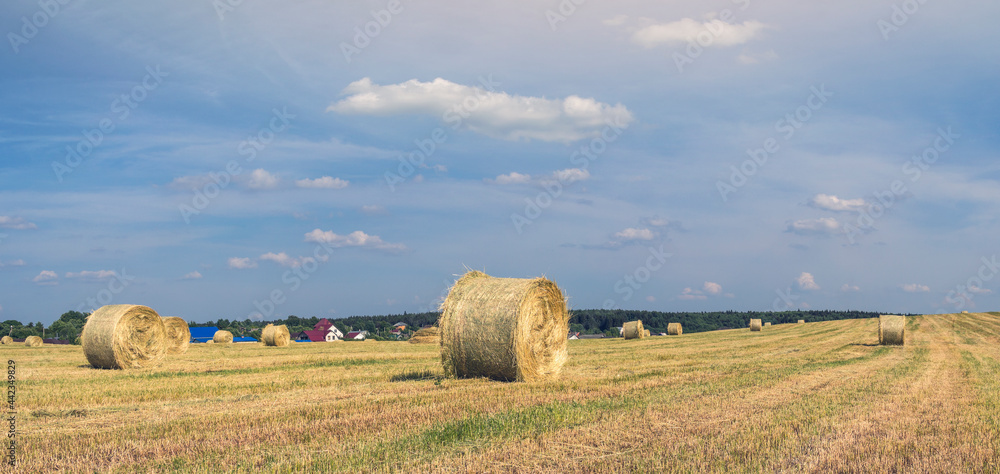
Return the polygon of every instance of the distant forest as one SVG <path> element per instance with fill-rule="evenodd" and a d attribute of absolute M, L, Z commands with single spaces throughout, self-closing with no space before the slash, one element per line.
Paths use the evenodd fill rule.
<path fill-rule="evenodd" d="M 682 323 L 685 334 L 722 329 L 747 327 L 750 319 L 757 318 L 774 324 L 793 323 L 800 319 L 810 322 L 846 319 L 874 318 L 883 313 L 860 311 L 832 311 L 740 312 L 736 311 L 714 312 L 668 312 L 594 309 L 590 310 L 571 310 L 570 331 L 586 334 L 605 334 L 611 338 L 619 335 L 614 328 L 621 327 L 624 322 L 639 319 L 653 333 L 665 332 L 668 324 L 672 322 Z M 423 326 L 436 324 L 440 312 L 408 313 L 402 314 L 367 316 L 352 316 L 338 319 L 328 318 L 340 331 L 364 330 L 369 332 L 371 338 L 382 340 L 400 338 L 389 333 L 394 325 L 401 322 L 408 326 L 401 338 L 407 338 L 409 334 Z M 2 333 L 21 339 L 30 335 L 35 335 L 72 341 L 79 335 L 88 313 L 69 311 L 47 328 L 40 323 L 29 323 L 25 325 L 15 320 L 3 321 Z M 216 326 L 239 336 L 260 337 L 261 330 L 267 323 L 286 325 L 293 334 L 310 329 L 322 318 L 314 317 L 301 317 L 293 315 L 273 321 L 232 320 L 222 319 L 200 323 L 191 323 L 192 327 Z"/>

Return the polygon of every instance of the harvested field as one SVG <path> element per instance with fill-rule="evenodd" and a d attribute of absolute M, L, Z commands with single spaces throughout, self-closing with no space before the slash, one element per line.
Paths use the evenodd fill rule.
<path fill-rule="evenodd" d="M 394 342 L 295 344 L 279 352 L 259 344 L 193 344 L 187 353 L 168 357 L 158 367 L 121 371 L 90 370 L 80 346 L 2 346 L 6 356 L 17 362 L 20 471 L 159 472 L 226 470 L 248 472 L 468 471 L 813 472 L 995 472 L 1000 471 L 1000 317 L 984 313 L 907 317 L 906 347 L 878 346 L 877 319 L 775 325 L 751 338 L 741 329 L 642 340 L 598 339 L 568 341 L 570 356 L 558 380 L 536 383 L 444 378 L 437 346 Z"/>

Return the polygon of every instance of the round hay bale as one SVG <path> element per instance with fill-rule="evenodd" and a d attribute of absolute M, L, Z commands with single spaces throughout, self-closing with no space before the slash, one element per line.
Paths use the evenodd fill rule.
<path fill-rule="evenodd" d="M 750 322 L 750 330 L 755 332 L 760 331 L 761 331 L 762 327 L 762 323 L 761 319 L 751 319 Z"/>
<path fill-rule="evenodd" d="M 644 337 L 650 337 L 651 335 L 650 330 L 646 329 L 644 329 Z"/>
<path fill-rule="evenodd" d="M 218 330 L 213 336 L 213 343 L 224 344 L 232 343 L 234 337 L 232 333 L 228 331 L 222 330 Z"/>
<path fill-rule="evenodd" d="M 525 279 L 509 278 L 495 278 L 478 271 L 470 271 L 455 282 L 441 308 L 442 314 L 439 321 L 442 364 L 447 375 L 455 377 L 484 377 L 507 381 L 532 381 L 548 379 L 558 375 L 567 358 L 567 339 L 569 315 L 564 296 L 556 284 L 544 278 Z"/>
<path fill-rule="evenodd" d="M 681 323 L 668 323 L 667 332 L 668 335 L 682 335 L 683 332 Z"/>
<path fill-rule="evenodd" d="M 164 317 L 163 322 L 166 333 L 167 354 L 183 354 L 188 350 L 190 343 L 191 337 L 189 325 L 181 317 Z"/>
<path fill-rule="evenodd" d="M 801 320 L 801 319 L 797 321 L 797 324 L 805 324 L 805 320 Z"/>
<path fill-rule="evenodd" d="M 879 343 L 882 345 L 904 345 L 904 337 L 906 321 L 905 316 L 891 315 L 879 315 Z"/>
<path fill-rule="evenodd" d="M 645 337 L 645 331 L 643 324 L 641 320 L 634 321 L 630 321 L 623 324 L 622 334 L 625 339 L 641 339 Z"/>
<path fill-rule="evenodd" d="M 764 325 L 766 327 L 770 327 L 772 323 L 770 322 L 765 322 Z"/>
<path fill-rule="evenodd" d="M 409 342 L 412 344 L 440 344 L 441 338 L 441 332 L 439 327 L 429 327 L 427 328 L 423 328 L 417 331 L 410 337 Z"/>
<path fill-rule="evenodd" d="M 91 365 L 96 368 L 116 369 L 139 368 L 155 364 L 163 358 L 167 349 L 166 331 L 161 317 L 153 310 L 145 305 L 104 305 L 89 316 L 83 329 L 81 336 L 84 354 Z"/>
<path fill-rule="evenodd" d="M 286 347 L 290 344 L 290 333 L 286 325 L 275 326 L 269 323 L 262 331 L 262 339 L 264 342 L 265 346 Z"/>
<path fill-rule="evenodd" d="M 12 344 L 13 342 L 13 338 L 9 336 L 3 336 L 0 340 L 0 344 Z"/>
<path fill-rule="evenodd" d="M 962 314 L 967 314 L 970 312 L 966 310 L 964 310 L 963 309 Z"/>
<path fill-rule="evenodd" d="M 29 347 L 39 347 L 43 345 L 43 338 L 36 336 L 28 336 L 25 340 L 25 345 Z"/>

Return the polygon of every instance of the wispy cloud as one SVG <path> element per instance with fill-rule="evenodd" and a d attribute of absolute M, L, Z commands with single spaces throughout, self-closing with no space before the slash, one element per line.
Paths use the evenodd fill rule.
<path fill-rule="evenodd" d="M 229 268 L 238 269 L 248 269 L 257 267 L 257 263 L 248 257 L 232 257 L 228 259 L 228 264 Z"/>
<path fill-rule="evenodd" d="M 820 286 L 816 283 L 813 275 L 807 272 L 803 272 L 796 280 L 799 289 L 809 291 L 816 290 L 820 290 Z"/>
<path fill-rule="evenodd" d="M 569 142 L 597 136 L 609 120 L 626 126 L 633 120 L 631 112 L 622 104 L 610 105 L 593 99 L 571 95 L 563 99 L 552 99 L 514 95 L 459 84 L 440 78 L 425 83 L 414 79 L 399 84 L 377 85 L 367 77 L 350 84 L 343 92 L 347 97 L 329 106 L 327 110 L 343 114 L 386 116 L 404 114 L 420 114 L 440 117 L 448 124 L 463 124 L 473 131 L 495 138 L 510 140 L 525 140 L 534 139 L 544 141 Z M 464 118 L 453 109 L 468 103 Z"/>
<path fill-rule="evenodd" d="M 54 271 L 44 270 L 34 277 L 32 281 L 40 285 L 54 285 L 58 284 L 58 275 Z"/>
<path fill-rule="evenodd" d="M 834 195 L 818 194 L 808 200 L 809 206 L 819 209 L 836 212 L 856 212 L 862 210 L 867 204 L 865 200 L 861 198 L 853 199 L 841 199 Z"/>
<path fill-rule="evenodd" d="M 322 243 L 335 248 L 346 247 L 357 247 L 368 248 L 387 251 L 401 251 L 406 250 L 405 244 L 391 243 L 384 242 L 378 235 L 369 235 L 362 231 L 358 230 L 346 235 L 339 235 L 331 231 L 323 231 L 320 229 L 315 229 L 305 235 L 305 242 L 311 242 Z"/>
<path fill-rule="evenodd" d="M 184 280 L 190 280 L 199 279 L 203 278 L 203 275 L 198 271 L 194 271 L 184 275 L 181 279 Z"/>
<path fill-rule="evenodd" d="M 26 220 L 22 217 L 12 216 L 0 216 L 0 228 L 19 230 L 37 229 L 37 225 Z"/>
<path fill-rule="evenodd" d="M 63 276 L 68 279 L 77 279 L 87 281 L 97 281 L 104 280 L 117 276 L 116 272 L 112 270 L 99 270 L 97 271 L 81 271 L 76 273 L 68 272 Z"/>
<path fill-rule="evenodd" d="M 24 260 L 22 259 L 19 259 L 15 260 L 9 261 L 5 263 L 4 262 L 0 262 L 0 268 L 2 268 L 8 266 L 24 266 L 25 264 Z"/>
<path fill-rule="evenodd" d="M 295 183 L 297 187 L 304 188 L 335 189 L 341 189 L 345 188 L 349 185 L 349 181 L 338 178 L 334 178 L 329 176 L 322 176 L 324 177 L 313 179 L 307 179 L 297 180 Z"/>
<path fill-rule="evenodd" d="M 926 285 L 914 283 L 904 284 L 900 285 L 900 287 L 904 292 L 911 293 L 917 293 L 930 292 L 930 287 Z"/>
<path fill-rule="evenodd" d="M 787 223 L 786 232 L 792 233 L 805 236 L 827 236 L 842 233 L 843 231 L 840 222 L 833 218 L 825 217 L 823 218 L 798 220 Z"/>
<path fill-rule="evenodd" d="M 703 22 L 689 18 L 684 18 L 673 22 L 654 24 L 644 27 L 633 33 L 631 40 L 635 43 L 644 47 L 649 48 L 664 44 L 685 44 L 696 40 L 699 35 L 708 35 L 713 40 L 709 45 L 722 46 L 732 46 L 746 43 L 760 36 L 766 25 L 758 21 L 751 20 L 740 23 L 730 23 L 717 19 L 708 20 Z"/>
<path fill-rule="evenodd" d="M 279 182 L 279 178 L 275 175 L 263 169 L 255 169 L 250 175 L 245 185 L 250 189 L 255 190 L 268 190 L 276 188 Z"/>

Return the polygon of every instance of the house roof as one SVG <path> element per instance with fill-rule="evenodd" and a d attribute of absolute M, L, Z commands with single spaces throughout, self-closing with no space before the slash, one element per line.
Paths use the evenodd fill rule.
<path fill-rule="evenodd" d="M 193 340 L 199 340 L 203 342 L 207 340 L 211 340 L 216 332 L 219 330 L 218 327 L 189 327 L 192 339 Z"/>
<path fill-rule="evenodd" d="M 306 330 L 301 333 L 306 335 L 310 341 L 315 342 L 325 342 L 325 338 L 327 331 L 321 330 Z"/>
<path fill-rule="evenodd" d="M 363 333 L 363 331 L 351 331 L 345 336 L 348 338 L 354 338 Z"/>
<path fill-rule="evenodd" d="M 397 322 L 394 326 L 395 327 L 406 326 L 406 323 L 401 322 Z"/>
<path fill-rule="evenodd" d="M 323 318 L 314 325 L 314 330 L 325 331 L 329 329 L 334 324 L 325 318 Z"/>
<path fill-rule="evenodd" d="M 241 342 L 258 342 L 258 340 L 252 337 L 234 337 L 233 340 L 234 343 Z"/>

